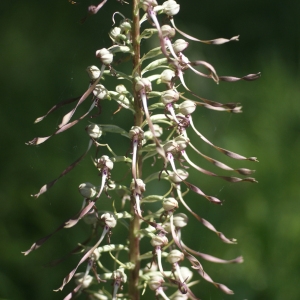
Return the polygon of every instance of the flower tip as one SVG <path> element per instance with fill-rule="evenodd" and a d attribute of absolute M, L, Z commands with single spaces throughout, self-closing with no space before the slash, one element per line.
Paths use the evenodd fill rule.
<path fill-rule="evenodd" d="M 244 262 L 244 258 L 241 256 L 240 256 L 236 258 L 235 262 L 238 263 L 243 263 Z"/>
<path fill-rule="evenodd" d="M 233 37 L 229 40 L 234 41 L 239 41 L 239 39 L 240 35 L 238 35 Z"/>
<path fill-rule="evenodd" d="M 43 117 L 41 117 L 37 118 L 34 122 L 34 124 L 35 124 L 43 120 Z"/>

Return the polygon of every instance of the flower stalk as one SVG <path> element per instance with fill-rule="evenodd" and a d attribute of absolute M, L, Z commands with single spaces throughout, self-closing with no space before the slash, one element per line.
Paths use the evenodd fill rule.
<path fill-rule="evenodd" d="M 232 159 L 257 161 L 256 157 L 246 157 L 215 145 L 202 135 L 193 122 L 193 115 L 197 109 L 209 109 L 222 112 L 242 113 L 240 104 L 215 102 L 202 97 L 189 89 L 185 81 L 185 72 L 192 72 L 206 80 L 212 80 L 218 84 L 222 81 L 233 82 L 240 80 L 251 81 L 259 78 L 260 73 L 239 77 L 218 75 L 216 69 L 209 63 L 203 60 L 191 61 L 182 53 L 191 43 L 179 37 L 174 41 L 177 32 L 190 41 L 216 45 L 238 40 L 238 35 L 230 39 L 201 40 L 184 33 L 176 27 L 174 19 L 180 10 L 180 6 L 175 0 L 167 0 L 160 4 L 155 0 L 133 0 L 131 20 L 118 11 L 113 14 L 113 28 L 108 32 L 113 46 L 97 50 L 95 55 L 101 67 L 93 65 L 86 68 L 90 81 L 87 89 L 81 96 L 66 100 L 54 106 L 43 116 L 36 119 L 36 123 L 45 119 L 48 115 L 62 106 L 77 101 L 74 108 L 64 115 L 58 129 L 51 136 L 37 137 L 26 144 L 39 145 L 74 126 L 88 116 L 94 119 L 101 113 L 101 101 L 116 101 L 118 108 L 114 113 L 121 113 L 125 109 L 132 113 L 132 122 L 130 128 L 124 129 L 115 124 L 89 124 L 85 130 L 89 140 L 86 152 L 70 165 L 54 180 L 42 186 L 39 192 L 33 196 L 37 198 L 54 186 L 60 178 L 74 169 L 94 146 L 97 150 L 92 162 L 100 175 L 94 180 L 85 179 L 78 188 L 82 204 L 77 214 L 61 224 L 54 232 L 34 243 L 24 254 L 28 255 L 39 248 L 58 231 L 80 225 L 81 219 L 90 229 L 90 236 L 70 253 L 83 252 L 74 269 L 63 279 L 63 283 L 56 291 L 62 291 L 64 286 L 75 279 L 76 287 L 64 299 L 69 300 L 83 292 L 89 299 L 138 300 L 142 297 L 147 287 L 163 299 L 200 299 L 191 291 L 198 281 L 191 282 L 192 270 L 226 294 L 233 294 L 232 290 L 220 283 L 215 282 L 204 270 L 198 258 L 211 262 L 226 264 L 243 262 L 242 256 L 227 261 L 195 250 L 183 243 L 184 237 L 180 229 L 188 225 L 188 214 L 217 235 L 220 240 L 227 244 L 235 244 L 237 240 L 228 238 L 189 206 L 189 192 L 197 194 L 212 203 L 222 205 L 222 200 L 207 194 L 195 184 L 188 181 L 189 173 L 185 170 L 187 164 L 202 174 L 223 179 L 232 183 L 245 182 L 256 183 L 255 178 L 246 177 L 255 171 L 244 168 L 233 168 L 203 153 L 198 149 L 203 142 Z M 201 167 L 201 163 L 194 163 L 188 154 L 191 148 L 202 158 L 224 171 L 238 173 L 238 177 L 220 175 Z M 128 142 L 128 152 L 124 154 L 101 142 L 104 134 L 120 136 Z M 154 181 L 157 187 L 163 179 L 169 183 L 169 190 L 163 194 L 147 194 L 147 184 Z M 121 244 L 114 244 L 113 229 L 121 224 L 129 231 Z M 141 41 L 152 38 L 157 46 L 142 55 Z M 98 5 L 88 7 L 88 16 L 101 13 L 107 0 L 103 0 Z M 80 109 L 91 95 L 91 100 L 86 113 L 76 120 L 72 120 L 76 111 Z M 125 164 L 129 169 L 120 182 L 116 181 L 119 164 Z M 128 63 L 123 54 L 131 58 L 131 64 L 127 72 L 117 71 L 118 63 Z M 106 196 L 111 202 L 111 210 L 103 211 L 101 201 Z M 103 78 L 117 82 L 114 90 L 108 90 Z M 150 249 L 145 253 L 140 253 L 142 239 L 147 241 Z M 188 135 L 192 129 L 200 139 L 192 142 Z M 152 168 L 144 169 L 146 159 L 153 159 Z M 128 259 L 124 261 L 118 255 L 122 251 L 128 252 Z M 191 267 L 180 267 L 180 262 L 186 260 Z M 110 263 L 101 256 L 107 252 L 110 256 Z M 91 114 L 95 107 L 100 111 L 96 114 Z M 160 15 L 164 16 L 164 23 L 170 22 L 162 25 Z M 118 26 L 114 20 L 122 17 Z M 165 266 L 164 257 L 170 263 Z M 206 70 L 199 72 L 198 67 Z M 123 4 L 128 2 L 117 0 Z"/>

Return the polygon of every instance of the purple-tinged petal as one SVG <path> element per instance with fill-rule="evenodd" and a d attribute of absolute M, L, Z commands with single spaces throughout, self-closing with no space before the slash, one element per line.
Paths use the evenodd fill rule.
<path fill-rule="evenodd" d="M 94 81 L 93 83 L 81 97 L 76 105 L 74 109 L 73 109 L 63 117 L 61 124 L 60 123 L 59 128 L 61 128 L 67 124 L 68 123 L 75 112 L 78 106 L 86 100 L 86 99 L 92 92 L 93 91 L 100 80 L 102 75 L 104 71 L 106 66 L 102 64 L 101 71 L 99 78 Z"/>
<path fill-rule="evenodd" d="M 211 44 L 218 45 L 226 43 L 232 41 L 238 41 L 239 37 L 239 35 L 237 36 L 235 36 L 229 39 L 221 38 L 219 38 L 211 40 L 202 40 L 195 38 L 194 37 L 187 34 L 180 30 L 175 26 L 174 20 L 173 18 L 170 20 L 173 26 L 176 30 L 177 31 L 182 35 L 187 38 L 194 41 L 201 42 L 207 44 Z"/>
<path fill-rule="evenodd" d="M 98 242 L 90 249 L 86 252 L 77 265 L 64 279 L 62 284 L 61 287 L 53 291 L 61 291 L 64 287 L 73 277 L 75 273 L 79 266 L 91 256 L 94 251 L 100 244 L 107 233 L 108 231 L 109 233 L 109 227 L 107 226 L 105 226 L 103 230 L 102 234 Z"/>
<path fill-rule="evenodd" d="M 234 171 L 242 175 L 249 175 L 255 172 L 255 170 L 245 169 L 247 168 L 242 168 L 234 169 L 223 163 L 210 157 L 205 155 L 198 150 L 192 143 L 191 143 L 188 144 L 200 155 L 205 159 L 219 168 L 229 171 Z"/>
<path fill-rule="evenodd" d="M 220 76 L 219 79 L 220 81 L 233 82 L 241 80 L 248 81 L 252 81 L 257 79 L 261 77 L 261 73 L 259 72 L 260 73 L 253 74 L 249 74 L 240 78 L 239 77 L 225 76 Z"/>
<path fill-rule="evenodd" d="M 192 118 L 190 118 L 190 124 L 195 132 L 203 141 L 211 146 L 220 152 L 232 158 L 239 160 L 243 160 L 258 161 L 256 157 L 249 157 L 249 158 L 242 156 L 238 154 L 225 149 L 214 145 L 199 132 L 198 132 L 193 123 Z"/>
<path fill-rule="evenodd" d="M 190 213 L 200 222 L 206 227 L 210 230 L 216 233 L 219 238 L 224 242 L 230 244 L 235 244 L 237 240 L 233 239 L 228 239 L 223 233 L 216 230 L 216 229 L 211 223 L 197 215 L 185 202 L 182 197 L 180 189 L 180 185 L 177 185 L 176 188 L 178 197 L 181 202 Z"/>
<path fill-rule="evenodd" d="M 73 102 L 81 98 L 80 97 L 79 95 L 78 97 L 76 97 L 62 101 L 55 105 L 43 116 L 36 119 L 34 123 L 36 123 L 40 122 L 45 118 L 52 112 L 65 105 Z"/>
<path fill-rule="evenodd" d="M 90 140 L 89 143 L 88 147 L 85 153 L 69 166 L 54 180 L 43 186 L 42 187 L 38 193 L 34 195 L 32 195 L 33 197 L 38 198 L 39 196 L 47 191 L 62 177 L 71 171 L 85 156 L 88 152 L 92 144 L 92 140 Z"/>
<path fill-rule="evenodd" d="M 93 102 L 88 111 L 88 112 L 81 116 L 79 119 L 75 120 L 72 122 L 65 125 L 56 131 L 51 135 L 46 137 L 37 137 L 30 141 L 24 144 L 29 145 L 38 145 L 44 142 L 53 136 L 65 131 L 75 125 L 81 120 L 87 116 L 94 107 L 95 106 L 95 102 Z"/>
<path fill-rule="evenodd" d="M 204 169 L 194 164 L 189 158 L 184 150 L 180 152 L 182 153 L 182 155 L 189 164 L 197 170 L 203 173 L 204 174 L 215 177 L 218 177 L 230 182 L 234 183 L 239 182 L 245 181 L 249 182 L 253 182 L 257 183 L 257 182 L 254 178 L 250 177 L 245 178 L 241 178 L 229 176 L 224 176 L 218 175 L 214 173 Z"/>

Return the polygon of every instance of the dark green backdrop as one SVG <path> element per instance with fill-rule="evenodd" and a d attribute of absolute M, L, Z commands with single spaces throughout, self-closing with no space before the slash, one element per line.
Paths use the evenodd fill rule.
<path fill-rule="evenodd" d="M 203 59 L 213 64 L 220 75 L 242 76 L 251 73 L 262 72 L 262 79 L 254 82 L 221 83 L 218 87 L 207 80 L 187 75 L 189 86 L 204 97 L 222 102 L 241 102 L 244 113 L 239 116 L 197 109 L 197 127 L 216 144 L 247 156 L 257 156 L 260 162 L 256 164 L 247 163 L 238 165 L 256 169 L 257 184 L 231 184 L 192 173 L 194 182 L 209 193 L 227 201 L 222 207 L 216 207 L 195 196 L 190 196 L 191 206 L 228 236 L 238 238 L 238 246 L 224 245 L 211 233 L 194 223 L 185 233 L 186 243 L 201 251 L 226 258 L 243 255 L 246 261 L 243 265 L 223 266 L 204 263 L 206 270 L 216 281 L 224 283 L 235 291 L 235 296 L 226 296 L 207 283 L 201 282 L 197 292 L 202 299 L 219 300 L 223 299 L 274 300 L 300 299 L 299 281 L 300 260 L 299 256 L 300 240 L 299 202 L 300 190 L 299 170 L 300 136 L 300 94 L 299 1 L 260 0 L 244 1 L 233 0 L 197 1 L 181 1 L 181 12 L 176 20 L 179 27 L 194 36 L 204 39 L 241 35 L 240 42 L 214 46 L 192 43 L 188 55 L 194 59 Z M 87 20 L 84 25 L 78 24 L 91 1 L 78 0 L 78 5 L 72 5 L 66 0 L 38 1 L 24 1 L 2 0 L 0 6 L 1 55 L 0 60 L 1 99 L 0 122 L 1 126 L 0 251 L 0 299 L 62 299 L 73 283 L 62 293 L 56 294 L 51 290 L 60 286 L 63 277 L 72 269 L 77 258 L 70 259 L 54 268 L 44 268 L 45 264 L 69 251 L 75 243 L 83 239 L 88 229 L 83 226 L 57 235 L 42 248 L 26 257 L 21 255 L 35 240 L 46 235 L 78 210 L 80 198 L 77 192 L 78 184 L 96 176 L 88 158 L 49 192 L 36 200 L 30 197 L 40 186 L 54 178 L 69 164 L 82 154 L 87 145 L 87 139 L 82 139 L 82 131 L 88 121 L 38 147 L 25 146 L 25 142 L 36 136 L 50 134 L 59 123 L 64 110 L 50 117 L 40 124 L 33 125 L 34 120 L 45 113 L 56 102 L 82 94 L 88 83 L 85 67 L 98 63 L 94 56 L 95 50 L 111 44 L 106 34 L 112 24 L 111 17 L 113 12 L 127 10 L 118 1 L 110 0 L 99 14 Z M 106 109 L 99 122 L 119 122 L 131 115 L 121 113 L 112 118 L 113 106 Z M 114 138 L 110 143 L 116 148 L 124 143 Z M 124 144 L 119 151 L 125 153 L 127 149 Z"/>

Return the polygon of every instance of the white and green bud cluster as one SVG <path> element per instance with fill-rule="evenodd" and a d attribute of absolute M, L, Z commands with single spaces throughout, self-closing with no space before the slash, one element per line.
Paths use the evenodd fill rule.
<path fill-rule="evenodd" d="M 60 290 L 74 277 L 77 286 L 74 291 L 85 293 L 88 299 L 131 299 L 140 300 L 147 286 L 163 299 L 198 299 L 192 291 L 197 281 L 191 282 L 194 269 L 201 276 L 225 293 L 232 294 L 231 290 L 224 285 L 214 282 L 204 271 L 196 256 L 212 261 L 219 262 L 223 260 L 193 250 L 184 244 L 184 235 L 188 230 L 189 215 L 194 217 L 201 224 L 213 232 L 225 243 L 234 243 L 234 239 L 228 239 L 211 224 L 189 207 L 192 195 L 201 197 L 214 203 L 222 203 L 216 197 L 207 195 L 195 185 L 201 183 L 197 178 L 188 179 L 187 164 L 203 174 L 224 179 L 230 182 L 247 181 L 255 181 L 249 177 L 243 179 L 229 176 L 220 176 L 196 165 L 187 155 L 191 148 L 207 161 L 224 170 L 236 172 L 242 175 L 249 175 L 252 171 L 244 168 L 234 169 L 200 152 L 196 146 L 200 141 L 229 157 L 241 160 L 257 160 L 253 157 L 248 158 L 214 145 L 195 128 L 192 116 L 197 107 L 228 112 L 237 112 L 241 108 L 233 103 L 223 104 L 202 98 L 190 89 L 184 79 L 184 72 L 192 71 L 198 75 L 216 81 L 255 80 L 258 75 L 248 75 L 242 78 L 218 76 L 216 70 L 208 63 L 201 60 L 192 62 L 181 53 L 191 44 L 182 38 L 171 41 L 179 33 L 189 40 L 211 44 L 219 44 L 231 41 L 224 39 L 202 41 L 188 35 L 178 29 L 174 20 L 180 9 L 180 5 L 174 0 L 170 0 L 160 3 L 156 0 L 133 0 L 132 21 L 118 12 L 114 13 L 113 21 L 121 16 L 120 24 L 112 28 L 108 33 L 112 43 L 111 47 L 97 50 L 96 56 L 100 61 L 99 66 L 93 65 L 86 68 L 89 78 L 89 86 L 73 110 L 66 114 L 54 135 L 66 130 L 85 118 L 95 107 L 99 108 L 104 101 L 118 103 L 118 108 L 113 114 L 122 114 L 125 109 L 129 112 L 122 119 L 125 124 L 101 124 L 101 114 L 111 114 L 111 112 L 101 111 L 85 128 L 89 138 L 88 149 L 81 157 L 61 173 L 57 179 L 42 187 L 36 198 L 54 185 L 58 179 L 73 169 L 87 154 L 94 145 L 96 149 L 93 159 L 95 176 L 92 180 L 96 185 L 88 182 L 93 174 L 82 173 L 83 181 L 78 187 L 83 204 L 77 215 L 66 221 L 59 229 L 74 227 L 82 218 L 90 228 L 90 237 L 85 244 L 79 244 L 82 249 L 78 265 L 64 280 Z M 76 110 L 90 95 L 92 104 L 87 113 L 72 123 L 70 121 Z M 143 39 L 149 39 L 155 47 L 141 56 L 143 45 L 148 42 Z M 38 145 L 52 136 L 35 139 L 27 144 Z M 148 252 L 140 254 L 140 242 L 149 246 Z M 42 242 L 36 243 L 25 253 L 26 255 L 41 246 Z M 115 239 L 114 233 L 122 232 L 122 225 L 128 230 L 128 235 L 123 233 Z M 199 65 L 207 69 L 208 73 L 203 73 L 194 68 Z M 164 15 L 163 21 L 170 20 L 169 24 L 160 25 L 160 15 Z M 199 137 L 198 141 L 189 137 L 192 130 Z M 112 146 L 103 142 L 110 138 L 115 140 Z M 98 232 L 102 233 L 97 242 L 91 243 Z M 170 189 L 166 192 L 162 181 L 167 181 Z M 152 264 L 151 269 L 143 268 L 147 263 Z M 106 2 L 105 0 L 97 6 L 99 10 Z M 179 266 L 183 260 L 188 267 Z M 75 273 L 80 266 L 83 272 Z M 121 69 L 118 65 L 122 63 L 125 67 Z M 192 235 L 198 229 L 192 228 Z M 123 144 L 128 150 L 123 152 Z M 125 251 L 127 255 L 122 255 L 120 251 Z M 147 162 L 153 159 L 151 166 Z M 36 121 L 41 121 L 45 116 Z"/>

